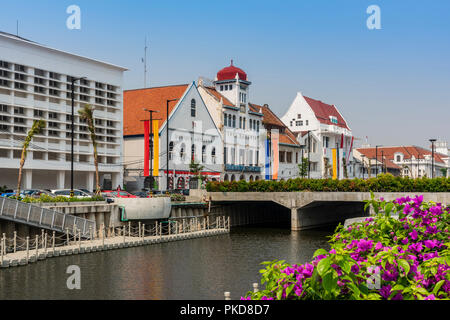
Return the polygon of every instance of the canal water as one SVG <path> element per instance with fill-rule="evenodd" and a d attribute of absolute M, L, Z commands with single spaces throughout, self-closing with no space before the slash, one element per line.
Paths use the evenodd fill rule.
<path fill-rule="evenodd" d="M 294 232 L 286 228 L 270 227 L 246 227 L 233 227 L 231 233 L 224 235 L 101 252 L 52 258 L 25 266 L 0 270 L 0 299 L 110 299 L 193 300 L 224 299 L 224 291 L 231 291 L 231 299 L 238 299 L 252 288 L 252 283 L 260 281 L 259 270 L 262 269 L 260 262 L 277 259 L 283 259 L 290 263 L 304 263 L 310 260 L 315 250 L 321 247 L 328 248 L 327 237 L 332 234 L 333 229 L 311 230 Z M 80 267 L 81 275 L 81 290 L 68 290 L 66 283 L 69 276 L 66 272 L 69 265 L 76 265 Z"/>

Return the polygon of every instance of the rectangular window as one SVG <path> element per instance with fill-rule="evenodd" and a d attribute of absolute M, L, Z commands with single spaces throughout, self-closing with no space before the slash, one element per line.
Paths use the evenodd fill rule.
<path fill-rule="evenodd" d="M 292 163 L 292 152 L 286 152 L 286 162 L 288 163 Z"/>

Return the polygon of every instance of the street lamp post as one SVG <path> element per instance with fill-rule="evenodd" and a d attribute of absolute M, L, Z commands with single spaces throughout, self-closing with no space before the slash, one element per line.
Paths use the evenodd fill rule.
<path fill-rule="evenodd" d="M 73 78 L 72 76 L 71 81 L 71 184 L 70 197 L 74 197 L 74 185 L 73 187 L 74 181 L 74 160 L 73 162 L 74 154 L 74 84 L 75 82 L 85 78 L 87 77 Z"/>
<path fill-rule="evenodd" d="M 310 130 L 308 130 L 308 179 L 310 179 L 310 157 L 311 147 L 310 134 Z"/>
<path fill-rule="evenodd" d="M 365 175 L 364 177 L 365 171 L 365 165 L 364 160 L 365 156 L 363 155 L 361 155 L 362 161 L 362 167 L 363 171 L 362 169 L 363 176 L 363 180 L 365 179 Z"/>
<path fill-rule="evenodd" d="M 376 157 L 375 161 L 376 165 L 376 178 L 378 174 L 378 152 L 377 154 L 378 150 L 378 147 L 381 147 L 378 145 L 376 145 Z"/>
<path fill-rule="evenodd" d="M 384 152 L 385 151 L 381 150 L 381 170 L 382 168 L 381 172 L 384 173 L 385 173 L 384 170 L 385 169 L 384 166 Z"/>
<path fill-rule="evenodd" d="M 158 111 L 152 110 L 151 109 L 143 108 L 143 110 L 150 113 L 150 193 L 153 189 L 154 184 L 153 181 L 152 161 L 153 159 L 153 121 L 152 114 L 154 113 L 158 113 Z"/>
<path fill-rule="evenodd" d="M 431 178 L 434 178 L 434 142 L 436 142 L 436 139 L 429 139 L 429 140 L 432 144 L 432 167 Z"/>
<path fill-rule="evenodd" d="M 165 190 L 169 190 L 169 103 L 173 101 L 177 101 L 178 99 L 170 99 L 166 100 L 166 117 L 167 115 L 166 123 L 166 136 L 167 134 L 166 141 L 166 168 L 167 172 L 166 179 L 166 185 L 167 189 Z"/>

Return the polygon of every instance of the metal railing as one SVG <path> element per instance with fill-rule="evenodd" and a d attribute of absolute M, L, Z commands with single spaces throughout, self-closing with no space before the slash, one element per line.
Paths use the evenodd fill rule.
<path fill-rule="evenodd" d="M 76 230 L 80 230 L 82 238 L 90 238 L 90 229 L 95 230 L 95 221 L 90 220 L 72 215 L 65 214 L 57 211 L 36 206 L 32 204 L 22 202 L 17 200 L 4 197 L 0 197 L 0 218 L 1 218 L 42 228 L 49 229 L 59 232 L 65 232 L 69 229 L 69 233 L 77 232 Z"/>

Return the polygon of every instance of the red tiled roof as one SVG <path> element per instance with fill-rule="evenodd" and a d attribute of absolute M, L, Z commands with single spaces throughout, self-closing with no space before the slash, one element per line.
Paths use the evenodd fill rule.
<path fill-rule="evenodd" d="M 284 129 L 284 133 L 280 133 L 279 138 L 279 142 L 284 144 L 288 144 L 295 145 L 299 146 L 300 144 L 296 139 L 295 134 L 286 126 L 284 124 L 272 111 L 267 105 L 261 106 L 254 104 L 249 104 L 249 108 L 251 108 L 257 112 L 261 109 L 263 114 L 263 119 L 262 121 L 265 126 L 269 125 Z"/>
<path fill-rule="evenodd" d="M 305 100 L 312 109 L 315 114 L 316 118 L 322 123 L 330 125 L 336 125 L 343 128 L 350 130 L 347 125 L 345 121 L 339 113 L 334 105 L 330 105 L 318 100 L 317 100 L 304 96 Z M 333 116 L 337 118 L 339 124 L 336 124 L 330 121 L 330 116 Z"/>
<path fill-rule="evenodd" d="M 224 105 L 231 106 L 235 107 L 233 106 L 236 106 L 224 96 L 220 93 L 213 87 L 203 87 L 219 101 L 222 99 Z"/>
<path fill-rule="evenodd" d="M 381 152 L 383 152 L 383 156 L 388 160 L 394 160 L 394 153 L 402 153 L 404 159 L 411 159 L 413 155 L 415 159 L 424 159 L 425 155 L 431 155 L 433 153 L 429 150 L 420 147 L 414 146 L 395 146 L 393 147 L 378 147 L 378 161 L 382 162 L 381 161 Z M 359 152 L 368 158 L 375 159 L 377 152 L 375 147 L 370 148 L 361 148 L 355 149 Z M 434 162 L 444 163 L 443 158 L 445 156 L 435 152 L 434 157 Z"/>
<path fill-rule="evenodd" d="M 179 99 L 182 97 L 189 85 L 187 84 L 177 85 L 124 91 L 123 104 L 124 111 L 123 114 L 124 136 L 133 135 L 139 135 L 144 134 L 144 126 L 141 120 L 145 120 L 149 119 L 149 112 L 142 110 L 145 108 L 157 111 L 157 113 L 153 113 L 153 119 L 163 119 L 159 121 L 159 129 L 166 122 L 166 100 Z M 178 101 L 169 102 L 169 113 L 172 112 Z"/>

